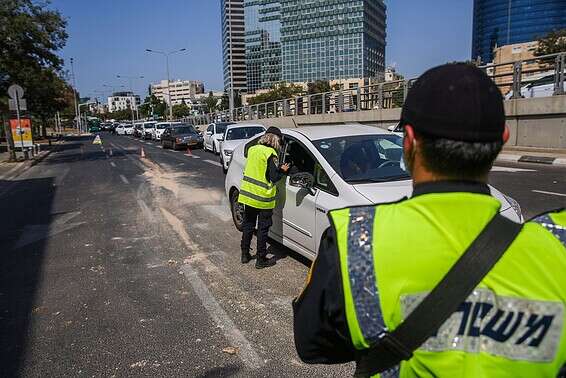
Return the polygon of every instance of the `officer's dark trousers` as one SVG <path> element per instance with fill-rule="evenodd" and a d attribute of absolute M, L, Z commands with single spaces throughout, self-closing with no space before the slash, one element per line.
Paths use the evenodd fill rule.
<path fill-rule="evenodd" d="M 243 231 L 241 245 L 241 249 L 244 251 L 249 251 L 252 238 L 257 220 L 257 257 L 265 257 L 267 254 L 267 247 L 268 231 L 272 224 L 272 219 L 273 209 L 259 209 L 246 205 L 244 213 Z"/>

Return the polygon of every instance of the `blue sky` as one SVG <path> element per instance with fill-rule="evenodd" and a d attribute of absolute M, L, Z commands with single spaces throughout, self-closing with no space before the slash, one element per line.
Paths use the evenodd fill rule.
<path fill-rule="evenodd" d="M 68 65 L 70 56 L 74 58 L 77 84 L 82 96 L 94 96 L 103 97 L 99 91 L 110 91 L 103 84 L 116 87 L 123 85 L 129 90 L 129 81 L 117 79 L 115 75 L 136 75 L 145 77 L 134 81 L 134 90 L 143 96 L 147 94 L 147 85 L 165 78 L 165 61 L 163 56 L 146 53 L 145 48 L 168 51 L 187 47 L 187 52 L 171 56 L 171 78 L 202 80 L 207 90 L 222 89 L 222 71 L 220 21 L 220 0 L 90 0 L 52 0 L 51 7 L 57 9 L 68 19 L 69 40 L 61 55 Z M 388 65 L 395 65 L 398 71 L 408 77 L 417 76 L 430 67 L 449 61 L 469 59 L 471 48 L 472 16 L 472 0 L 387 0 L 387 37 L 386 60 Z"/>

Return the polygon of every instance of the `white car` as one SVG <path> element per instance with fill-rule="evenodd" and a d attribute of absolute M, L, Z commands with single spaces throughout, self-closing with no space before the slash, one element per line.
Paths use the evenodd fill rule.
<path fill-rule="evenodd" d="M 412 183 L 403 163 L 402 148 L 402 138 L 395 134 L 375 127 L 360 125 L 327 125 L 292 129 L 282 129 L 284 140 L 280 161 L 292 163 L 291 174 L 278 182 L 277 206 L 274 210 L 272 226 L 268 234 L 271 238 L 310 259 L 315 259 L 323 233 L 329 226 L 327 211 L 347 207 L 395 201 L 412 194 Z M 235 227 L 241 230 L 243 218 L 243 206 L 237 202 L 246 159 L 245 154 L 248 148 L 256 143 L 259 136 L 239 145 L 234 151 L 225 182 L 225 190 L 229 200 Z M 517 222 L 523 222 L 520 208 L 515 201 L 490 186 L 492 195 L 502 203 L 501 214 Z"/>
<path fill-rule="evenodd" d="M 124 135 L 126 134 L 125 129 L 125 125 L 123 124 L 119 124 L 115 129 L 116 134 L 119 135 Z"/>
<path fill-rule="evenodd" d="M 522 87 L 520 91 L 521 98 L 548 97 L 553 96 L 554 92 L 555 75 L 551 74 L 545 76 L 530 83 Z M 513 98 L 513 91 L 511 90 L 505 97 L 506 100 Z M 563 90 L 566 90 L 566 81 L 562 84 L 564 85 Z"/>
<path fill-rule="evenodd" d="M 160 122 L 155 125 L 155 126 L 152 130 L 152 139 L 157 141 L 161 140 L 161 136 L 167 127 L 178 124 L 180 124 L 180 123 Z"/>
<path fill-rule="evenodd" d="M 143 124 L 142 135 L 142 139 L 152 139 L 156 122 L 144 122 Z"/>
<path fill-rule="evenodd" d="M 131 124 L 123 124 L 119 126 L 122 126 L 124 129 L 125 135 L 133 135 L 134 130 L 134 126 Z"/>
<path fill-rule="evenodd" d="M 204 143 L 203 148 L 216 154 L 218 154 L 220 149 L 219 143 L 226 130 L 227 126 L 234 123 L 224 122 L 217 122 L 209 125 L 203 135 L 204 139 Z"/>
<path fill-rule="evenodd" d="M 264 133 L 266 129 L 263 125 L 255 124 L 234 124 L 228 126 L 224 135 L 220 141 L 220 161 L 224 173 L 227 173 L 228 168 L 231 160 L 233 151 L 238 145 L 246 140 L 251 138 L 257 134 Z"/>

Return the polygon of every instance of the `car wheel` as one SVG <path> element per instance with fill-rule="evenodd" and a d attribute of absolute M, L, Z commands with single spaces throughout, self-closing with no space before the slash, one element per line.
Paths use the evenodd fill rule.
<path fill-rule="evenodd" d="M 222 172 L 225 174 L 227 174 L 227 169 L 225 167 L 224 160 L 223 162 L 222 154 L 220 154 L 219 162 L 220 162 L 222 168 Z"/>
<path fill-rule="evenodd" d="M 217 154 L 216 147 L 215 143 L 213 141 L 212 144 L 212 152 L 213 154 Z"/>
<path fill-rule="evenodd" d="M 164 142 L 162 139 L 161 144 L 161 146 L 164 150 L 166 147 Z"/>
<path fill-rule="evenodd" d="M 231 193 L 230 200 L 230 204 L 233 221 L 235 226 L 237 230 L 241 232 L 243 230 L 244 212 L 244 206 L 238 202 L 239 192 L 236 188 Z"/>
<path fill-rule="evenodd" d="M 178 143 L 174 142 L 173 143 L 172 149 L 176 151 L 178 149 L 177 144 Z"/>

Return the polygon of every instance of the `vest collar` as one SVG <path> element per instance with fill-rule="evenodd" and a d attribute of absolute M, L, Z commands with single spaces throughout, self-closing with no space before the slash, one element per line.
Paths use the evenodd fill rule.
<path fill-rule="evenodd" d="M 426 194 L 437 193 L 466 192 L 480 194 L 490 195 L 490 190 L 487 184 L 473 181 L 464 181 L 456 180 L 454 181 L 440 181 L 423 183 L 416 185 L 413 189 L 412 197 Z"/>

